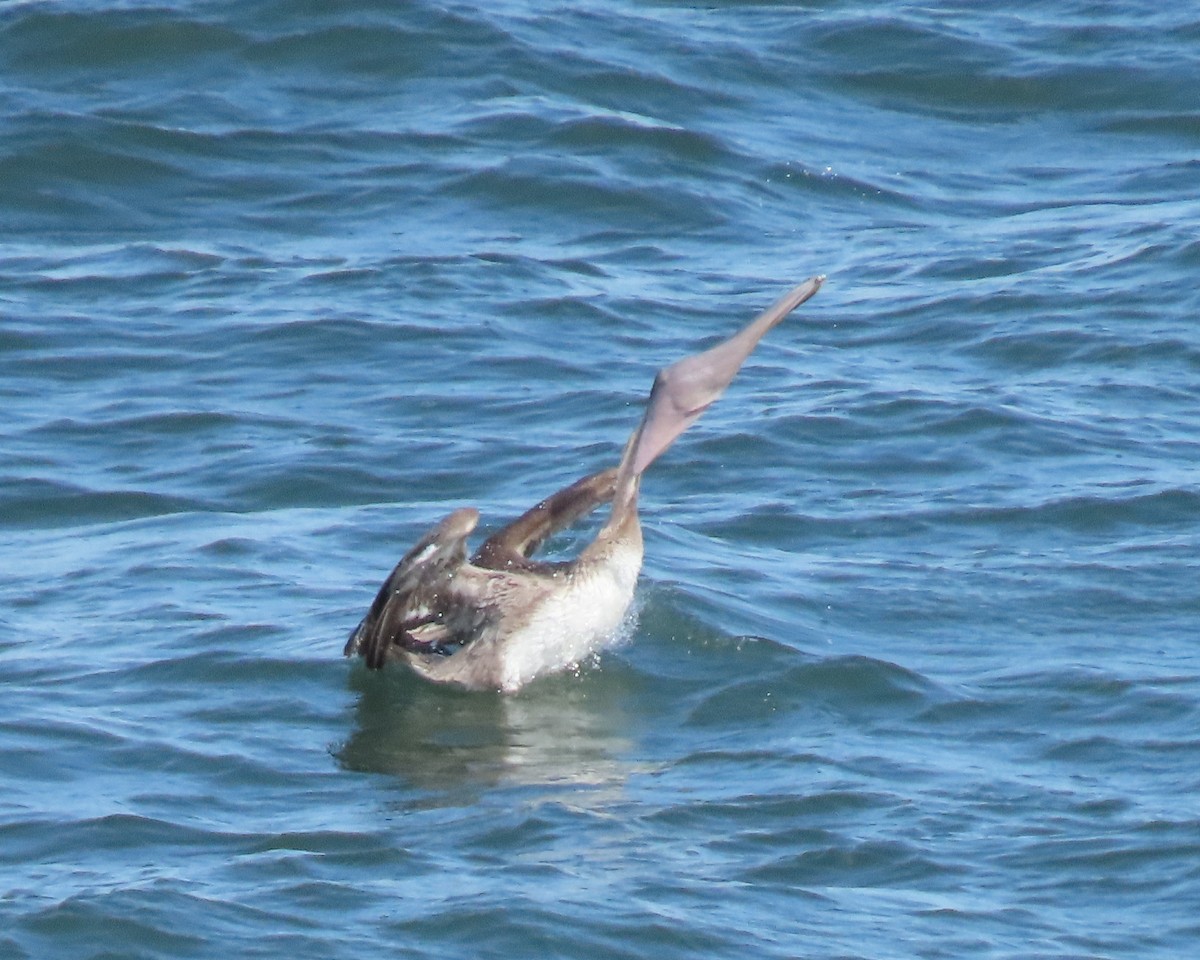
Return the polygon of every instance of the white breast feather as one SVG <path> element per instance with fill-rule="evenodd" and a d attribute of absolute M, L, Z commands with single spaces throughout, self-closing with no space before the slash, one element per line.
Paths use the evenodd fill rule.
<path fill-rule="evenodd" d="M 560 589 L 551 590 L 525 623 L 504 641 L 501 687 L 507 692 L 513 692 L 536 677 L 570 667 L 602 647 L 615 636 L 632 602 L 642 559 L 641 544 L 618 546 L 607 562 L 577 569 Z"/>

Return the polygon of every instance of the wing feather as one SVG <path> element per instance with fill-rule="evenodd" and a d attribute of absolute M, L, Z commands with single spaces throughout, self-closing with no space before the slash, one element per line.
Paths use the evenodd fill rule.
<path fill-rule="evenodd" d="M 449 642 L 456 642 L 451 635 L 457 630 L 471 627 L 461 618 L 448 620 L 448 615 L 463 607 L 473 580 L 456 576 L 467 561 L 466 539 L 478 523 L 478 510 L 464 508 L 453 512 L 420 539 L 395 567 L 378 592 L 366 616 L 351 633 L 344 650 L 345 655 L 362 655 L 370 669 L 381 669 L 392 647 L 436 651 Z"/>
<path fill-rule="evenodd" d="M 555 564 L 544 564 L 530 559 L 533 553 L 548 539 L 559 531 L 568 527 L 598 507 L 613 500 L 617 470 L 610 468 L 583 478 L 542 501 L 486 540 L 470 561 L 478 567 L 494 570 L 523 570 L 531 572 L 549 572 L 555 568 Z"/>

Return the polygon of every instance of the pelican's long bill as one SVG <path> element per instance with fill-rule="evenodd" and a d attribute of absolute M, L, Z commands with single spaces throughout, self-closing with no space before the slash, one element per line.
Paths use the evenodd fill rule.
<path fill-rule="evenodd" d="M 720 396 L 763 336 L 797 307 L 805 302 L 818 291 L 825 278 L 819 275 L 795 287 L 733 336 L 708 350 L 685 358 L 661 370 L 656 377 L 632 454 L 632 470 L 638 476 Z"/>

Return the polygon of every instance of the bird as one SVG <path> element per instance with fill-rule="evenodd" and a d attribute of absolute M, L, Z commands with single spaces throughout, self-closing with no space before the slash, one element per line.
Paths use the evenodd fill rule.
<path fill-rule="evenodd" d="M 486 539 L 468 560 L 467 540 L 479 522 L 480 512 L 472 507 L 457 508 L 419 539 L 386 578 L 365 616 L 350 633 L 343 655 L 361 657 L 371 671 L 398 660 L 424 679 L 469 690 L 514 693 L 536 678 L 571 668 L 618 633 L 633 600 L 644 552 L 637 506 L 641 478 L 645 470 L 721 395 L 765 333 L 818 291 L 826 277 L 816 276 L 793 288 L 724 342 L 665 367 L 657 373 L 642 418 L 625 445 L 618 465 L 589 475 L 556 492 Z M 554 562 L 534 559 L 533 554 L 548 538 L 608 502 L 612 512 L 594 538 L 574 559 Z"/>

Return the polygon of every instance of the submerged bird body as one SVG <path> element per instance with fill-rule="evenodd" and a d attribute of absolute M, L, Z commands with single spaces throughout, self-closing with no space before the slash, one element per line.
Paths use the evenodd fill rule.
<path fill-rule="evenodd" d="M 469 688 L 513 692 L 535 677 L 570 667 L 598 649 L 618 631 L 632 602 L 644 552 L 636 501 L 642 471 L 720 395 L 764 333 L 816 292 L 824 278 L 815 278 L 794 289 L 737 334 L 708 351 L 687 358 L 659 371 L 644 417 L 627 444 L 619 466 L 586 477 L 552 495 L 488 539 L 468 561 L 466 541 L 480 517 L 474 508 L 457 509 L 418 541 L 383 584 L 366 616 L 350 635 L 344 654 L 361 656 L 373 670 L 396 658 L 427 679 Z M 530 559 L 534 551 L 553 534 L 608 501 L 613 503 L 611 515 L 592 542 L 573 561 L 548 563 Z"/>

